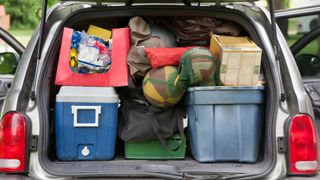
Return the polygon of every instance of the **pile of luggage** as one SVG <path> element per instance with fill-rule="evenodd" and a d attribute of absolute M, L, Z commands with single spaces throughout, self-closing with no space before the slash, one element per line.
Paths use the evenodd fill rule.
<path fill-rule="evenodd" d="M 65 28 L 63 35 L 55 85 L 62 85 L 60 90 L 56 97 L 56 150 L 58 159 L 63 161 L 70 160 L 110 160 L 114 157 L 117 135 L 125 144 L 125 157 L 129 159 L 181 159 L 185 158 L 186 148 L 188 142 L 193 157 L 200 162 L 229 161 L 253 162 L 257 160 L 259 143 L 263 121 L 264 109 L 264 95 L 263 80 L 260 72 L 261 56 L 261 49 L 247 37 L 238 37 L 243 31 L 234 22 L 222 21 L 212 18 L 159 18 L 155 20 L 147 20 L 137 16 L 130 19 L 127 28 L 114 29 L 111 31 L 90 25 L 87 33 Z M 248 142 L 246 146 L 238 145 L 241 140 Z"/>

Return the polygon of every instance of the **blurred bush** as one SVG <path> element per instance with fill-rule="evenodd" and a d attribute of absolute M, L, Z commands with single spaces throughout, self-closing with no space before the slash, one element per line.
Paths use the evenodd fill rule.
<path fill-rule="evenodd" d="M 12 28 L 16 28 L 19 29 L 23 28 L 34 29 L 39 22 L 40 18 L 41 18 L 42 6 L 42 1 L 40 0 L 0 0 L 0 4 L 1 4 L 5 5 L 6 11 L 6 13 L 10 15 L 11 17 L 11 23 Z M 50 6 L 59 1 L 60 0 L 48 0 L 48 6 Z"/>

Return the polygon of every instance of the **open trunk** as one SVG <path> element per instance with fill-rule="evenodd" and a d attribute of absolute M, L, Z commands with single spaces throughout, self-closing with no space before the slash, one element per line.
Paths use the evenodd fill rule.
<path fill-rule="evenodd" d="M 266 47 L 263 47 L 255 26 L 253 21 L 241 11 L 222 7 L 194 7 L 172 6 L 139 6 L 135 7 L 103 7 L 83 9 L 71 14 L 68 19 L 59 26 L 57 33 L 51 46 L 44 67 L 39 85 L 37 96 L 38 98 L 40 118 L 40 147 L 42 147 L 39 154 L 40 162 L 44 169 L 52 174 L 60 176 L 87 177 L 146 177 L 169 178 L 204 178 L 213 179 L 217 177 L 225 177 L 229 178 L 242 177 L 246 179 L 265 176 L 274 166 L 276 153 L 275 150 L 274 125 L 276 114 L 274 113 L 277 102 L 276 98 L 278 93 L 273 80 L 275 77 L 270 72 L 270 65 L 268 57 L 265 52 Z M 134 16 L 140 16 L 144 18 L 154 19 L 158 17 L 182 16 L 187 17 L 193 16 L 206 17 L 211 17 L 230 20 L 235 22 L 245 30 L 242 34 L 250 37 L 262 50 L 262 69 L 266 83 L 265 88 L 265 110 L 263 127 L 257 162 L 253 163 L 228 162 L 201 163 L 194 160 L 191 155 L 188 147 L 185 160 L 127 160 L 124 156 L 123 143 L 119 138 L 117 141 L 115 159 L 108 161 L 58 161 L 55 152 L 55 131 L 54 126 L 55 120 L 54 113 L 55 97 L 60 87 L 54 85 L 54 79 L 57 67 L 63 27 L 70 27 L 76 30 L 80 30 L 87 29 L 90 23 L 108 29 L 127 26 L 129 19 Z M 242 9 L 246 9 L 248 14 L 254 14 L 254 11 L 250 11 L 248 7 L 239 5 L 237 8 Z"/>

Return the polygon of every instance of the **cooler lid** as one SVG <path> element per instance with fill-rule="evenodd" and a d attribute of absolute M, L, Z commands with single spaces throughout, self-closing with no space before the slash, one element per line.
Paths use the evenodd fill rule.
<path fill-rule="evenodd" d="M 119 101 L 118 96 L 114 88 L 112 87 L 90 87 L 70 86 L 62 86 L 59 92 L 56 97 L 56 102 L 85 102 L 89 103 L 93 102 L 93 103 L 97 102 L 102 103 L 115 103 Z"/>

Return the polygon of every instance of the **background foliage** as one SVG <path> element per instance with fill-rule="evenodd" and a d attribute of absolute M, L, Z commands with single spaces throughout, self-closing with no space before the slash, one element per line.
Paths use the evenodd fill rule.
<path fill-rule="evenodd" d="M 11 23 L 12 28 L 29 28 L 33 29 L 38 23 L 40 19 L 41 15 L 42 1 L 40 0 L 0 0 L 0 4 L 6 5 L 5 6 L 7 15 L 8 14 L 10 14 L 11 18 Z M 59 1 L 60 0 L 48 0 L 48 6 L 50 6 Z"/>
<path fill-rule="evenodd" d="M 4 3 L 6 10 L 7 14 L 10 14 L 11 18 L 11 25 L 13 29 L 23 29 L 25 28 L 30 29 L 34 29 L 35 27 L 39 22 L 41 15 L 42 4 L 42 0 L 0 0 L 0 5 Z M 281 9 L 289 7 L 289 1 L 291 0 L 276 0 L 276 9 Z M 48 0 L 48 6 L 50 6 L 59 1 L 60 0 Z"/>

